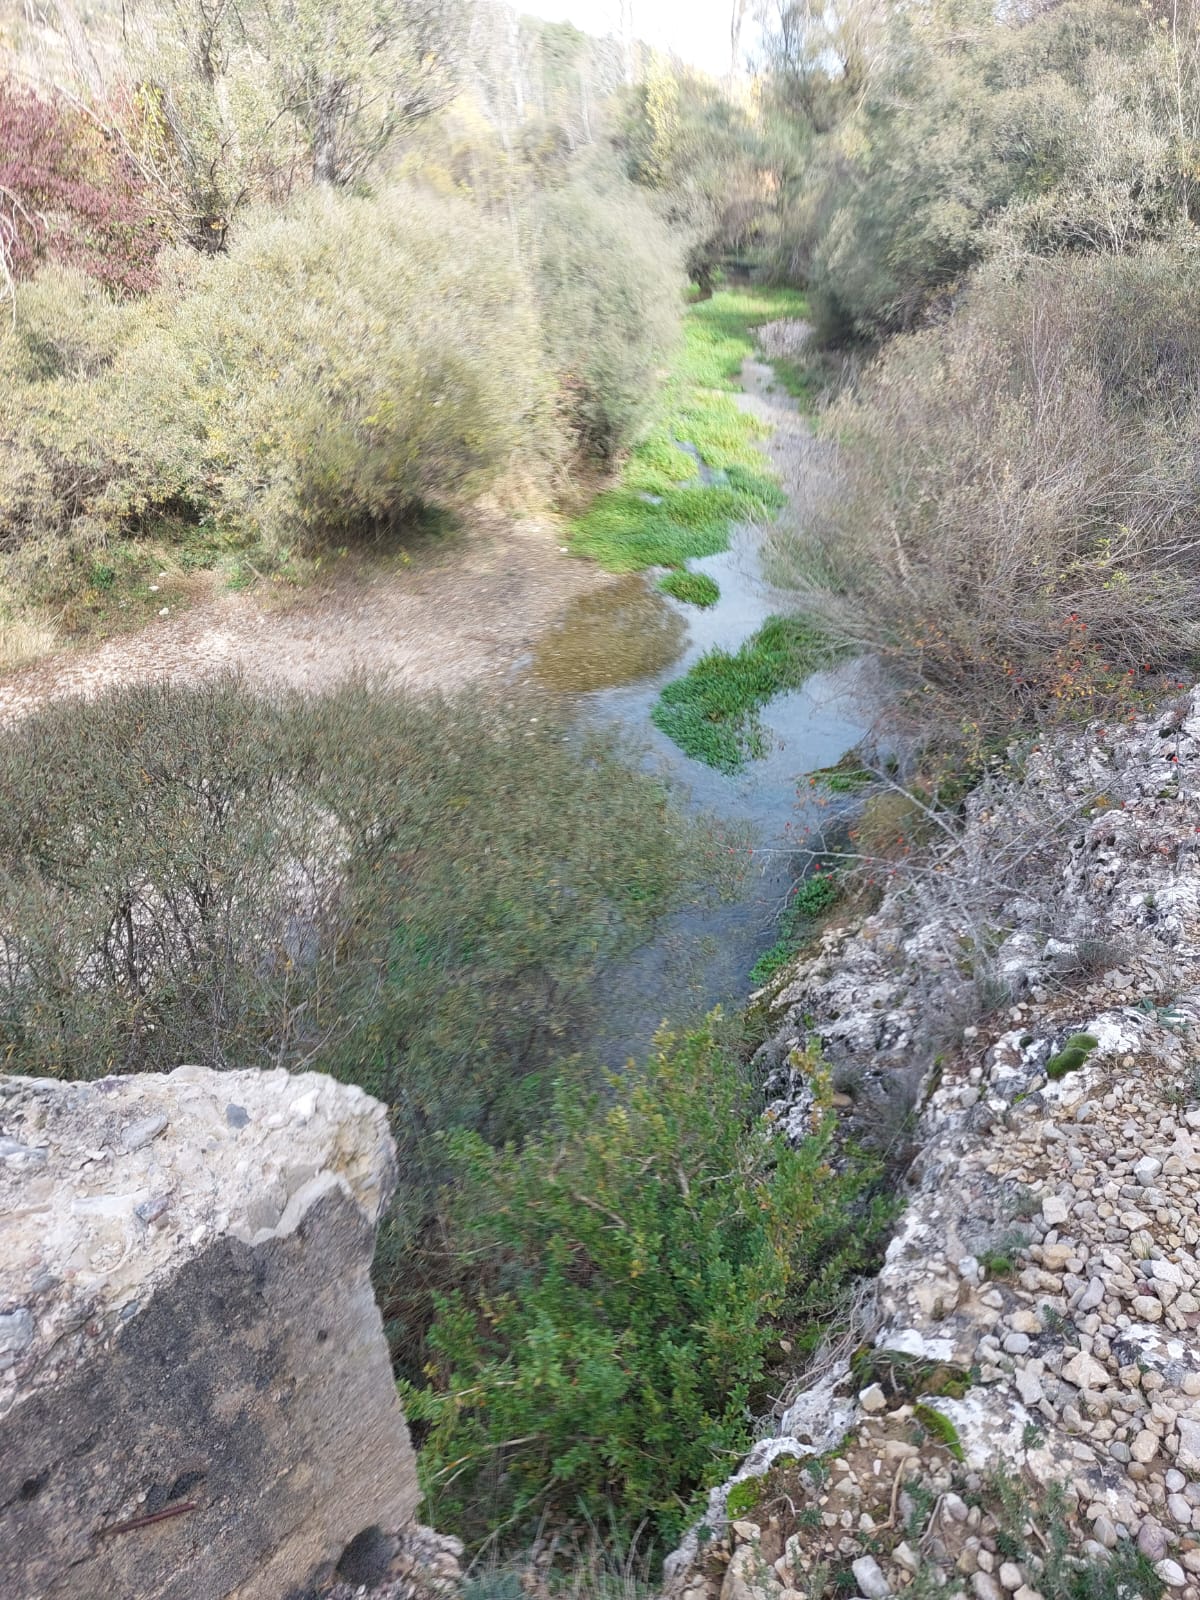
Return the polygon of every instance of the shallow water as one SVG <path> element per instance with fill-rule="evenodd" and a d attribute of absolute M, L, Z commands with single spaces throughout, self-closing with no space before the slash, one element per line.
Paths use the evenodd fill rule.
<path fill-rule="evenodd" d="M 831 825 L 835 807 L 819 806 L 807 783 L 807 773 L 838 761 L 867 731 L 854 692 L 859 674 L 853 663 L 812 676 L 802 687 L 778 696 L 761 711 L 768 753 L 736 776 L 722 774 L 688 757 L 653 726 L 649 715 L 662 686 L 714 645 L 734 651 L 770 616 L 788 608 L 788 597 L 773 589 L 764 575 L 760 553 L 763 529 L 737 527 L 726 552 L 688 564 L 716 579 L 721 591 L 718 603 L 706 610 L 675 601 L 656 589 L 653 574 L 622 578 L 571 603 L 559 624 L 542 635 L 527 666 L 537 682 L 570 696 L 582 723 L 614 724 L 644 749 L 644 765 L 666 779 L 678 799 L 744 834 L 744 871 L 730 901 L 689 908 L 670 918 L 652 942 L 604 975 L 600 985 L 601 1010 L 608 1019 L 592 1044 L 612 1066 L 644 1053 L 662 1021 L 683 1022 L 717 1004 L 738 1004 L 750 991 L 748 974 L 759 954 L 776 939 L 775 924 L 796 872 L 796 848 L 819 841 L 820 828 Z"/>

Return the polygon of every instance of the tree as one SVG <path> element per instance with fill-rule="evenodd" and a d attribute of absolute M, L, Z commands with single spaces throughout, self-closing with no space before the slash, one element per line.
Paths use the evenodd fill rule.
<path fill-rule="evenodd" d="M 273 63 L 281 106 L 294 117 L 311 156 L 313 181 L 345 185 L 359 178 L 398 134 L 444 106 L 455 92 L 458 43 L 464 24 L 462 0 L 341 0 L 334 6 L 322 0 L 286 0 L 277 18 L 263 5 L 254 16 L 259 50 Z"/>
<path fill-rule="evenodd" d="M 258 194 L 278 203 L 305 168 L 314 182 L 346 186 L 363 178 L 398 135 L 444 106 L 455 91 L 460 41 L 465 38 L 464 0 L 331 0 L 286 0 L 277 8 L 264 0 L 149 0 L 133 16 L 128 31 L 129 50 L 158 134 L 153 156 L 175 179 L 187 197 L 195 237 L 220 244 L 229 220 L 244 201 Z"/>

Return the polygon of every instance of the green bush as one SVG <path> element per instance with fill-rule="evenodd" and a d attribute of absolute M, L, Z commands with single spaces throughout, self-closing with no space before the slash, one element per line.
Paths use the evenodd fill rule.
<path fill-rule="evenodd" d="M 630 444 L 655 406 L 663 370 L 678 341 L 684 286 L 680 245 L 642 194 L 595 164 L 540 198 L 534 213 L 537 288 L 545 343 L 572 430 L 583 449 L 597 456 L 608 457 Z"/>
<path fill-rule="evenodd" d="M 682 1529 L 695 1491 L 727 1474 L 729 1461 L 751 1442 L 751 1416 L 765 1404 L 775 1319 L 788 1309 L 829 1310 L 828 1298 L 875 1244 L 881 1212 L 863 1200 L 873 1173 L 853 1164 L 835 1172 L 829 1164 L 830 1123 L 818 1115 L 812 1136 L 793 1149 L 761 1119 L 743 1071 L 719 1048 L 712 1020 L 687 1037 L 661 1036 L 651 1061 L 614 1079 L 609 1099 L 581 1098 L 574 1084 L 560 1084 L 548 1132 L 497 1152 L 469 1133 L 452 1137 L 449 1249 L 470 1277 L 470 1287 L 442 1297 L 431 1338 L 430 1388 L 405 1390 L 406 1409 L 429 1427 L 420 1464 L 430 1519 L 474 1539 L 501 1527 L 516 1541 L 546 1513 L 558 1521 L 611 1514 L 615 1527 L 629 1532 L 646 1516 L 664 1541 Z M 817 1089 L 823 1098 L 823 1075 L 814 1061 Z"/>
<path fill-rule="evenodd" d="M 779 937 L 758 959 L 748 975 L 751 984 L 758 987 L 766 984 L 794 957 L 813 934 L 821 919 L 840 902 L 843 887 L 836 868 L 818 865 L 810 876 L 797 885 L 779 923 Z"/>
<path fill-rule="evenodd" d="M 70 1078 L 169 1068 L 186 1059 L 219 1066 L 317 1066 L 358 1082 L 398 1107 L 401 1138 L 416 1143 L 422 1130 L 461 1123 L 501 1138 L 522 1127 L 542 1076 L 565 1056 L 588 1014 L 597 968 L 637 941 L 690 875 L 707 869 L 657 783 L 628 768 L 605 737 L 576 749 L 542 710 L 490 711 L 466 701 L 439 704 L 353 686 L 316 700 L 292 694 L 269 703 L 231 682 L 192 688 L 137 687 L 54 707 L 0 736 L 0 949 L 0 1057 L 11 1070 Z"/>
<path fill-rule="evenodd" d="M 209 514 L 276 548 L 335 540 L 393 523 L 423 503 L 460 505 L 507 475 L 537 478 L 560 448 L 532 298 L 503 233 L 466 205 L 399 188 L 370 201 L 315 191 L 284 213 L 261 212 L 248 221 L 228 255 L 178 254 L 164 261 L 161 289 L 138 304 L 114 309 L 93 286 L 61 271 L 20 290 L 15 330 L 0 335 L 0 371 L 8 390 L 0 440 L 0 551 L 26 552 L 31 567 L 77 543 L 141 531 L 155 516 Z"/>
<path fill-rule="evenodd" d="M 1177 90 L 1194 103 L 1194 59 L 1189 59 L 1186 90 L 1178 81 L 1179 62 L 1143 14 L 1106 0 L 1095 4 L 1066 3 L 1032 13 L 978 14 L 969 19 L 893 12 L 861 93 L 848 95 L 846 121 L 820 141 L 808 165 L 801 198 L 786 205 L 781 251 L 807 279 L 818 336 L 828 342 L 877 338 L 919 326 L 933 305 L 956 289 L 973 266 L 989 257 L 1123 252 L 1174 234 L 1194 182 L 1189 138 L 1174 137 L 1165 107 Z"/>

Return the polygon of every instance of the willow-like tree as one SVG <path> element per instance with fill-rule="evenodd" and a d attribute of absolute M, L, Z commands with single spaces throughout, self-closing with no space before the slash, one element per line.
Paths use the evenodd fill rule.
<path fill-rule="evenodd" d="M 194 237 L 220 244 L 230 217 L 250 197 L 282 201 L 298 179 L 347 187 L 361 179 L 400 134 L 444 106 L 456 91 L 459 47 L 466 34 L 465 0 L 285 0 L 278 6 L 267 0 L 149 0 L 131 15 L 126 37 L 153 133 L 151 157 L 185 196 Z"/>

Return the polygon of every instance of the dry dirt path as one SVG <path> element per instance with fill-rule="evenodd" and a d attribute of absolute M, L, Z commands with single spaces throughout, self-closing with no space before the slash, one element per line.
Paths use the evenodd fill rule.
<path fill-rule="evenodd" d="M 409 568 L 385 572 L 362 566 L 300 594 L 289 606 L 258 590 L 228 592 L 97 646 L 62 650 L 0 681 L 0 724 L 14 721 L 45 703 L 73 695 L 91 696 L 110 686 L 167 678 L 185 683 L 235 671 L 256 684 L 322 690 L 358 672 L 419 691 L 452 691 L 469 682 L 504 678 L 530 649 L 537 637 L 573 597 L 612 581 L 592 563 L 562 555 L 552 526 L 533 522 L 501 524 L 497 519 L 418 556 Z"/>

